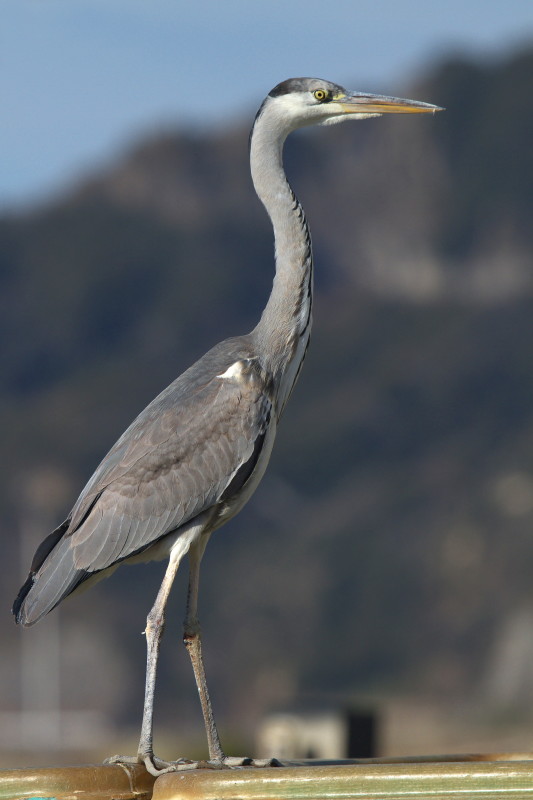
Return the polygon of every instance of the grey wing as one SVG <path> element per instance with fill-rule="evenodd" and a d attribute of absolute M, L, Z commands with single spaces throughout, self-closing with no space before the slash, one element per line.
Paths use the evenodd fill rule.
<path fill-rule="evenodd" d="M 98 493 L 83 521 L 76 527 L 77 520 L 73 518 L 69 536 L 77 567 L 94 573 L 147 548 L 164 536 L 215 505 L 236 480 L 243 480 L 242 471 L 252 470 L 270 418 L 270 401 L 252 383 L 244 388 L 234 382 L 216 378 L 194 395 L 194 403 L 182 404 L 176 409 L 168 409 L 152 426 L 170 430 L 168 437 L 152 446 L 115 478 Z"/>
<path fill-rule="evenodd" d="M 271 417 L 271 402 L 252 360 L 245 359 L 246 370 L 240 375 L 221 379 L 231 360 L 214 358 L 206 364 L 199 362 L 166 390 L 138 417 L 103 461 L 82 493 L 69 518 L 57 534 L 52 534 L 49 553 L 43 542 L 42 562 L 34 565 L 35 572 L 15 611 L 22 622 L 32 624 L 89 576 L 148 548 L 169 533 L 218 503 L 245 483 L 254 469 Z"/>

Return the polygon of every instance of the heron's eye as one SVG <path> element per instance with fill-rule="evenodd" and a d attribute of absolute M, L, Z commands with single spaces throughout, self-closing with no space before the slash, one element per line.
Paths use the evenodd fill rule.
<path fill-rule="evenodd" d="M 321 102 L 325 101 L 328 97 L 328 92 L 322 89 L 318 89 L 313 92 L 314 96 L 317 101 Z"/>

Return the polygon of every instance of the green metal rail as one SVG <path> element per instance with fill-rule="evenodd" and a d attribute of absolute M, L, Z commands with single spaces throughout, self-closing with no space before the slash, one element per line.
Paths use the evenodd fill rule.
<path fill-rule="evenodd" d="M 125 768 L 117 765 L 27 770 L 0 771 L 0 800 L 133 800 L 282 800 L 350 800 L 412 800 L 417 798 L 491 800 L 502 798 L 533 799 L 533 754 L 510 754 L 506 755 L 476 756 L 464 755 L 414 759 L 373 759 L 358 761 L 330 763 L 318 762 L 285 762 L 284 767 L 264 769 L 245 768 L 219 771 L 206 769 L 165 774 L 156 779 L 148 775 L 142 767 Z"/>
<path fill-rule="evenodd" d="M 452 799 L 493 800 L 497 798 L 533 798 L 533 762 L 470 762 L 370 764 L 327 766 L 289 767 L 276 770 L 244 770 L 228 774 L 200 771 L 182 777 L 176 773 L 162 776 L 155 782 L 153 800 L 231 800 L 272 800 L 282 798 L 294 800 L 332 800 L 354 798 L 358 800 L 404 800 L 416 798 Z"/>
<path fill-rule="evenodd" d="M 145 771 L 143 766 L 127 768 L 116 765 L 90 765 L 88 766 L 32 769 L 0 770 L 0 800 L 77 800 L 150 800 L 155 779 Z"/>

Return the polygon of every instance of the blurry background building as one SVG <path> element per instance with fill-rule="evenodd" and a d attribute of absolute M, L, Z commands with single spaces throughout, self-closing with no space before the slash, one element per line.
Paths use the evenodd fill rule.
<path fill-rule="evenodd" d="M 71 745 L 82 757 L 134 747 L 140 721 L 145 659 L 143 627 L 164 567 L 125 567 L 27 632 L 16 629 L 8 612 L 35 543 L 60 522 L 99 460 L 139 410 L 195 358 L 220 338 L 252 328 L 266 300 L 273 275 L 271 230 L 252 189 L 247 163 L 247 135 L 260 94 L 291 73 L 312 72 L 359 88 L 418 98 L 447 107 L 446 113 L 430 120 L 386 119 L 296 135 L 286 145 L 287 170 L 306 210 L 314 234 L 317 294 L 313 343 L 299 384 L 284 419 L 269 472 L 253 500 L 233 522 L 212 538 L 203 566 L 201 615 L 212 695 L 229 749 L 245 747 L 264 714 L 295 706 L 342 708 L 359 703 L 379 709 L 382 753 L 531 748 L 533 737 L 533 43 L 533 22 L 517 2 L 522 45 L 488 53 L 443 55 L 410 70 L 416 79 L 380 72 L 380 86 L 363 81 L 347 54 L 302 58 L 303 67 L 258 57 L 258 77 L 238 116 L 221 126 L 192 128 L 192 107 L 182 104 L 186 126 L 169 123 L 45 198 L 46 175 L 32 193 L 8 168 L 0 222 L 1 598 L 0 722 L 4 765 L 47 759 L 38 729 L 44 723 L 50 750 Z M 156 713 L 156 749 L 161 755 L 192 754 L 203 740 L 196 691 L 181 641 L 185 575 L 174 590 L 163 650 Z M 90 11 L 81 3 L 85 16 L 65 11 L 75 46 L 84 27 L 93 33 L 92 59 L 99 62 L 94 20 L 102 20 L 102 53 L 121 29 L 117 57 L 132 58 L 138 33 L 122 25 L 123 4 Z M 33 105 L 11 85 L 12 103 L 28 115 L 17 136 L 31 143 L 36 174 L 63 122 L 45 115 L 46 92 Z M 42 14 L 41 38 L 52 37 L 50 19 L 67 5 L 20 3 L 15 14 L 24 48 L 38 53 L 43 44 L 22 13 Z M 348 22 L 365 29 L 384 59 L 386 47 L 378 36 L 380 20 L 357 20 L 351 2 Z M 39 62 L 30 58 L 28 72 L 10 82 L 21 87 L 39 84 Z M 84 105 L 84 84 L 63 100 L 75 117 Z M 195 83 L 169 61 L 178 106 L 181 85 Z M 20 152 L 7 122 L 2 159 Z M 241 58 L 232 81 L 219 80 L 225 98 L 246 68 Z M 163 0 L 152 5 L 154 27 L 169 12 Z M 270 43 L 275 32 L 254 20 L 252 28 Z M 123 105 L 133 108 L 139 86 L 133 79 Z M 239 2 L 226 9 L 242 22 Z M 228 43 L 221 37 L 216 51 L 222 58 Z M 320 9 L 308 12 L 320 30 Z M 32 753 L 15 753 L 30 740 Z M 92 119 L 82 129 L 91 139 Z"/>
<path fill-rule="evenodd" d="M 376 754 L 378 719 L 374 713 L 355 709 L 344 709 L 312 711 L 308 709 L 303 712 L 289 711 L 267 715 L 258 728 L 256 740 L 256 751 L 266 757 L 290 760 L 303 759 L 335 760 L 354 758 L 374 758 Z"/>

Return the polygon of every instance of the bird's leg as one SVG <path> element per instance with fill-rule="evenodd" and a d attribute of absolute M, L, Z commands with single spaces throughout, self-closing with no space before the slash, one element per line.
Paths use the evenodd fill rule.
<path fill-rule="evenodd" d="M 117 756 L 107 759 L 105 763 L 144 764 L 148 772 L 155 776 L 168 772 L 200 768 L 224 768 L 248 765 L 260 767 L 280 764 L 275 759 L 265 760 L 226 756 L 222 750 L 209 695 L 202 657 L 200 629 L 198 618 L 198 596 L 200 563 L 209 538 L 209 534 L 202 534 L 199 539 L 187 538 L 178 541 L 171 552 L 169 563 L 155 602 L 147 618 L 146 632 L 147 644 L 147 665 L 142 727 L 137 757 Z M 168 762 L 155 758 L 153 751 L 153 709 L 157 667 L 160 645 L 165 625 L 165 610 L 170 591 L 181 560 L 188 550 L 190 565 L 189 582 L 183 639 L 190 657 L 199 694 L 208 741 L 209 761 L 193 761 L 186 759 Z"/>
<path fill-rule="evenodd" d="M 215 721 L 207 685 L 201 649 L 201 633 L 198 618 L 198 596 L 200 564 L 209 536 L 204 534 L 189 550 L 189 558 L 190 566 L 186 613 L 184 624 L 183 640 L 191 660 L 196 683 L 199 694 L 208 742 L 209 757 L 210 761 L 222 764 L 225 758 L 221 745 Z"/>
<path fill-rule="evenodd" d="M 117 756 L 107 759 L 107 763 L 142 763 L 151 774 L 156 775 L 177 769 L 180 762 L 167 763 L 155 758 L 153 752 L 153 708 L 158 658 L 161 639 L 164 631 L 165 621 L 165 609 L 171 588 L 180 563 L 189 546 L 189 541 L 185 540 L 181 543 L 180 540 L 170 553 L 170 559 L 160 588 L 153 606 L 148 616 L 145 632 L 147 641 L 147 662 L 144 705 L 140 740 L 136 758 Z"/>
<path fill-rule="evenodd" d="M 247 757 L 229 757 L 224 754 L 217 729 L 208 690 L 203 662 L 201 646 L 201 632 L 198 617 L 198 596 L 200 564 L 209 536 L 204 534 L 200 540 L 196 541 L 189 550 L 190 569 L 186 613 L 184 624 L 184 642 L 190 657 L 199 694 L 207 737 L 209 754 L 209 762 L 198 766 L 225 767 L 256 766 L 254 767 L 279 766 L 280 762 L 275 759 L 254 759 Z"/>
<path fill-rule="evenodd" d="M 150 765 L 153 765 L 153 710 L 157 668 L 160 645 L 165 625 L 165 609 L 171 587 L 177 571 L 181 558 L 175 558 L 171 557 L 164 578 L 154 604 L 147 618 L 147 622 L 145 631 L 147 643 L 147 659 L 143 715 L 140 740 L 138 750 L 138 761 L 146 764 L 148 770 Z"/>

